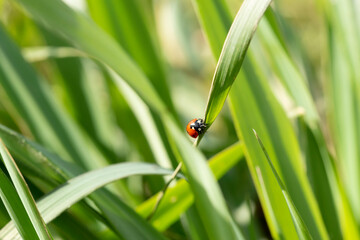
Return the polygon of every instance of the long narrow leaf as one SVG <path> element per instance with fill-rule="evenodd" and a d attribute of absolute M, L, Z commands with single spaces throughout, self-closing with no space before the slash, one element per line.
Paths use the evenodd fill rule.
<path fill-rule="evenodd" d="M 216 69 L 213 79 L 205 115 L 205 123 L 209 126 L 211 125 L 221 110 L 232 85 L 241 67 L 244 58 L 252 37 L 260 20 L 271 1 L 271 0 L 254 1 L 249 0 L 244 1 L 231 27 L 224 44 Z"/>
<path fill-rule="evenodd" d="M 127 101 L 133 112 L 140 124 L 144 134 L 147 139 L 156 161 L 160 166 L 169 168 L 171 166 L 171 162 L 165 148 L 164 144 L 158 131 L 155 124 L 153 116 L 151 114 L 150 110 L 146 105 L 132 89 L 115 73 L 113 71 L 109 70 L 112 77 L 114 81 L 117 85 L 122 94 Z"/>
<path fill-rule="evenodd" d="M 23 60 L 17 48 L 0 28 L 1 39 L 0 44 L 0 77 L 1 87 L 5 88 L 8 96 L 11 97 L 13 103 L 29 125 L 37 138 L 68 160 L 79 163 L 77 169 L 83 169 L 79 172 L 85 172 L 84 165 L 88 168 L 99 167 L 107 162 L 90 140 L 83 135 L 71 120 L 50 95 L 50 91 L 46 91 L 46 85 L 38 79 L 32 68 Z M 99 208 L 113 205 L 114 211 L 109 211 L 103 215 L 114 227 L 118 234 L 121 234 L 120 226 L 116 226 L 121 219 L 129 224 L 127 229 L 136 228 L 141 228 L 142 231 L 135 230 L 144 235 L 158 236 L 159 234 L 153 228 L 137 215 L 134 211 L 114 197 L 110 196 L 112 193 L 102 191 L 95 201 Z M 58 168 L 67 174 L 67 177 L 74 177 L 74 169 L 68 165 L 55 163 L 53 168 Z M 50 154 L 46 160 L 59 158 Z M 126 212 L 127 220 L 123 219 Z"/>
<path fill-rule="evenodd" d="M 308 175 L 311 175 L 313 189 L 319 203 L 319 205 L 325 224 L 330 235 L 335 238 L 341 237 L 340 223 L 339 216 L 343 211 L 344 200 L 337 201 L 339 189 L 339 184 L 337 178 L 337 173 L 330 158 L 325 139 L 320 128 L 320 118 L 316 110 L 315 104 L 307 87 L 304 78 L 296 67 L 296 65 L 289 57 L 279 39 L 276 38 L 275 34 L 268 21 L 264 21 L 259 27 L 259 36 L 261 44 L 255 45 L 252 52 L 258 58 L 263 56 L 265 52 L 268 59 L 268 63 L 277 75 L 280 80 L 285 86 L 296 105 L 304 108 L 304 121 L 306 125 L 303 129 L 306 133 L 305 140 L 311 151 L 308 156 Z M 259 64 L 265 73 L 266 65 L 266 64 Z M 262 49 L 260 45 L 265 46 Z"/>
<path fill-rule="evenodd" d="M 281 179 L 277 173 L 275 168 L 261 140 L 257 134 L 255 130 L 254 129 L 254 133 L 258 142 L 259 142 L 261 148 L 274 175 L 281 189 L 292 217 L 299 239 L 311 239 L 311 236 L 307 228 L 297 210 L 283 183 Z M 257 173 L 261 173 L 260 171 Z"/>
<path fill-rule="evenodd" d="M 180 180 L 174 187 L 168 189 L 166 192 L 159 208 L 155 214 L 151 219 L 153 226 L 160 231 L 166 230 L 171 224 L 175 222 L 186 209 L 189 208 L 194 201 L 194 197 L 191 191 L 189 184 L 184 180 Z M 243 157 L 243 153 L 242 149 L 243 145 L 242 143 L 237 143 L 217 154 L 209 160 L 209 165 L 216 179 L 219 179 L 230 169 Z M 146 218 L 151 212 L 157 199 L 157 195 L 154 196 L 137 207 L 137 212 Z"/>
<path fill-rule="evenodd" d="M 68 181 L 64 184 L 53 191 L 38 202 L 38 208 L 46 223 L 51 221 L 64 211 L 77 202 L 101 187 L 109 183 L 119 179 L 135 175 L 159 175 L 172 174 L 171 170 L 164 169 L 156 165 L 144 163 L 119 163 L 121 164 L 116 164 L 97 170 L 92 171 L 81 175 Z M 12 223 L 9 223 L 0 233 L 0 239 L 15 239 L 17 232 Z"/>
<path fill-rule="evenodd" d="M 5 206 L 7 211 L 14 223 L 19 232 L 24 239 L 34 239 L 39 238 L 30 219 L 14 187 L 10 181 L 1 170 L 0 172 L 0 196 Z"/>
<path fill-rule="evenodd" d="M 360 219 L 360 166 L 359 162 L 360 156 L 360 152 L 358 146 L 360 142 L 360 129 L 358 124 L 360 117 L 359 105 L 360 87 L 360 75 L 359 71 L 360 61 L 360 34 L 357 30 L 355 15 L 355 11 L 356 5 L 354 1 L 330 1 L 327 7 L 328 13 L 327 19 L 329 23 L 328 28 L 329 32 L 328 36 L 330 59 L 328 71 L 331 74 L 330 81 L 329 95 L 331 104 L 332 128 L 332 132 L 335 140 L 334 143 L 341 169 L 345 188 L 353 213 L 359 227 Z"/>
<path fill-rule="evenodd" d="M 0 137 L 0 151 L 3 161 L 15 187 L 18 193 L 22 203 L 32 223 L 37 234 L 40 239 L 52 239 L 42 218 L 40 213 L 36 206 L 35 202 L 28 187 L 15 162 L 8 151 Z"/>
<path fill-rule="evenodd" d="M 164 71 L 164 67 L 158 49 L 158 40 L 155 34 L 152 34 L 155 32 L 154 19 L 152 19 L 151 10 L 150 6 L 143 7 L 145 3 L 141 3 L 141 8 L 139 2 L 134 1 L 120 0 L 101 1 L 87 0 L 91 16 L 98 25 L 117 40 L 124 49 L 136 62 L 149 79 L 161 98 L 170 109 L 174 110 L 171 98 L 169 94 L 169 90 Z"/>
<path fill-rule="evenodd" d="M 266 165 L 261 171 L 264 175 L 264 183 L 267 190 L 270 201 L 266 201 L 258 178 L 254 166 L 262 156 L 255 151 L 257 145 L 252 136 L 251 129 L 254 128 L 269 131 L 267 136 L 272 138 L 267 142 L 274 148 L 268 153 L 277 155 L 278 157 L 272 157 L 276 163 L 275 167 L 281 167 L 281 176 L 285 178 L 284 182 L 293 186 L 287 186 L 293 199 L 310 231 L 312 235 L 318 238 L 327 238 L 327 234 L 322 221 L 321 216 L 308 182 L 301 166 L 302 162 L 300 155 L 299 147 L 294 132 L 290 123 L 282 111 L 271 92 L 268 85 L 264 79 L 259 80 L 256 72 L 258 67 L 253 68 L 248 64 L 245 68 L 246 77 L 242 76 L 234 83 L 232 93 L 230 93 L 231 107 L 238 136 L 244 141 L 246 149 L 245 153 L 249 167 L 255 183 L 273 237 L 278 239 L 279 235 L 291 239 L 297 236 L 294 228 L 288 227 L 288 222 L 291 221 L 291 216 L 287 209 L 282 208 L 286 203 L 283 198 L 282 194 L 275 181 L 270 174 L 271 169 L 266 169 Z M 291 161 L 281 161 L 283 154 L 288 155 L 291 153 Z M 206 7 L 202 1 L 196 1 L 198 8 L 202 7 Z M 204 13 L 200 17 L 206 19 L 213 17 Z M 225 29 L 228 27 L 226 21 L 220 26 Z M 217 5 L 212 0 L 206 3 Z M 213 51 L 214 56 L 217 57 L 218 51 Z M 210 31 L 222 32 L 211 28 Z M 304 194 L 298 193 L 301 188 Z M 274 211 L 274 209 L 281 209 L 281 211 Z M 273 212 L 276 218 L 271 217 Z M 206 34 L 212 37 L 212 33 Z M 256 61 L 252 59 L 252 65 Z"/>
<path fill-rule="evenodd" d="M 80 174 L 85 173 L 85 170 L 74 164 L 69 164 L 56 155 L 51 153 L 44 148 L 20 135 L 1 125 L 0 130 L 0 135 L 3 139 L 9 148 L 16 156 L 19 161 L 32 169 L 39 168 L 45 169 L 42 174 L 44 174 L 46 178 L 51 179 L 55 176 L 61 183 Z M 89 196 L 103 213 L 106 218 L 109 222 L 116 233 L 126 239 L 133 240 L 135 235 L 140 238 L 145 238 L 156 239 L 161 238 L 161 234 L 156 231 L 142 218 L 137 214 L 130 207 L 125 204 L 116 196 L 115 196 L 105 189 L 100 189 Z"/>
<path fill-rule="evenodd" d="M 25 62 L 21 55 L 19 50 L 9 37 L 1 26 L 0 27 L 0 62 L 0 82 L 7 95 L 16 109 L 27 123 L 31 131 L 37 139 L 58 153 L 64 156 L 67 160 L 76 162 L 88 168 L 97 167 L 105 164 L 106 160 L 84 135 L 79 131 L 74 123 L 51 95 L 49 88 L 37 75 L 31 66 Z M 90 150 L 93 154 L 88 154 Z"/>
<path fill-rule="evenodd" d="M 251 133 L 251 129 L 255 127 L 259 131 L 263 132 L 263 140 L 268 147 L 269 154 L 273 160 L 276 167 L 300 213 L 314 238 L 327 238 L 327 234 L 321 217 L 320 212 L 303 169 L 299 146 L 293 129 L 290 123 L 282 109 L 273 96 L 266 81 L 260 73 L 248 65 L 246 68 L 246 74 L 241 82 L 234 83 L 234 90 L 237 94 L 230 95 L 233 113 L 237 130 L 239 135 L 244 141 L 248 151 L 247 160 L 256 186 L 258 181 L 256 175 L 255 166 L 259 166 L 263 175 L 266 188 L 270 191 L 274 191 L 274 195 L 270 195 L 271 205 L 264 208 L 266 209 L 271 208 L 275 209 L 279 208 L 285 203 L 283 199 L 279 198 L 281 193 L 276 185 L 275 179 L 271 175 L 271 170 L 260 160 L 264 157 L 256 150 L 257 143 Z M 289 234 L 288 238 L 292 238 L 291 229 L 287 227 L 286 220 L 289 216 L 284 212 L 275 212 L 279 227 L 280 233 L 285 235 Z M 263 204 L 266 204 L 263 198 Z"/>
<path fill-rule="evenodd" d="M 52 30 L 54 30 L 66 39 L 80 50 L 109 66 L 121 76 L 139 95 L 142 99 L 154 109 L 160 112 L 166 111 L 164 103 L 154 89 L 154 88 L 144 74 L 134 62 L 116 42 L 93 22 L 82 14 L 74 11 L 61 1 L 57 0 L 52 1 L 42 0 L 31 1 L 29 0 L 18 0 L 31 15 L 34 18 Z"/>
<path fill-rule="evenodd" d="M 165 116 L 164 119 L 168 132 L 175 144 L 176 149 L 185 166 L 188 179 L 195 198 L 195 203 L 207 232 L 210 239 L 242 239 L 241 234 L 235 225 L 228 210 L 220 189 L 213 174 L 207 164 L 204 156 L 193 146 L 189 142 L 185 137 L 184 133 L 177 128 L 174 120 Z"/>

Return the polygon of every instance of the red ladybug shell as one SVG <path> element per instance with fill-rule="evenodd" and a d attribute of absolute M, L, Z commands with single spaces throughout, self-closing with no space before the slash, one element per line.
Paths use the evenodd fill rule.
<path fill-rule="evenodd" d="M 198 119 L 194 118 L 196 119 L 191 120 L 188 124 L 186 129 L 188 133 L 191 137 L 196 138 L 198 137 L 198 135 L 203 133 L 206 127 L 206 126 L 203 119 Z"/>
<path fill-rule="evenodd" d="M 187 132 L 191 137 L 196 138 L 197 138 L 199 134 L 195 129 L 193 126 L 197 120 L 196 118 L 194 119 L 192 119 L 188 124 L 186 128 Z"/>

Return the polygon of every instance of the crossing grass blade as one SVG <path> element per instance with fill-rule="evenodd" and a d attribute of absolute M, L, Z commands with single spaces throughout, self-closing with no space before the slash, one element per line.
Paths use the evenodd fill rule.
<path fill-rule="evenodd" d="M 232 218 L 227 207 L 219 186 L 213 174 L 207 164 L 205 158 L 201 152 L 189 143 L 183 132 L 178 129 L 174 120 L 168 116 L 164 116 L 163 118 L 169 137 L 174 144 L 175 151 L 181 159 L 184 164 L 186 174 L 193 193 L 194 193 L 196 207 L 199 213 L 204 225 L 210 239 L 243 239 L 243 237 Z"/>
<path fill-rule="evenodd" d="M 286 236 L 285 238 L 293 238 L 294 231 L 288 227 L 287 223 L 291 217 L 290 213 L 284 208 L 282 212 L 274 211 L 275 219 L 271 217 L 271 209 L 281 209 L 281 205 L 286 204 L 281 192 L 267 165 L 263 165 L 263 156 L 256 151 L 257 143 L 252 135 L 251 131 L 252 127 L 262 133 L 264 143 L 268 148 L 269 154 L 273 160 L 275 166 L 288 190 L 296 206 L 314 238 L 328 238 L 327 233 L 322 220 L 319 209 L 303 169 L 303 163 L 301 159 L 300 149 L 292 126 L 282 109 L 273 96 L 265 79 L 260 72 L 256 72 L 257 66 L 252 58 L 252 66 L 246 62 L 246 71 L 241 81 L 235 82 L 233 91 L 237 91 L 230 95 L 231 104 L 231 108 L 239 137 L 244 141 L 247 151 L 247 162 L 264 208 L 274 237 L 278 234 Z M 255 166 L 259 166 L 264 179 L 265 189 L 273 194 L 269 194 L 270 207 L 265 198 L 256 174 Z"/>
<path fill-rule="evenodd" d="M 344 209 L 348 209 L 343 205 L 347 204 L 345 199 L 337 200 L 340 190 L 336 169 L 330 157 L 324 136 L 320 127 L 320 118 L 317 112 L 314 101 L 306 84 L 305 76 L 301 74 L 294 61 L 292 60 L 284 47 L 276 36 L 275 31 L 265 18 L 264 21 L 260 24 L 258 33 L 259 39 L 258 44 L 253 46 L 251 53 L 260 58 L 265 55 L 268 61 L 259 61 L 259 66 L 265 73 L 267 68 L 274 70 L 271 74 L 275 73 L 288 91 L 289 95 L 297 106 L 304 109 L 303 118 L 299 120 L 303 126 L 302 131 L 305 132 L 303 142 L 307 142 L 309 153 L 307 156 L 307 167 L 314 192 L 320 207 L 321 213 L 330 236 L 337 238 L 341 238 L 341 232 L 339 225 L 342 221 L 338 220 Z M 273 77 L 269 74 L 269 78 Z"/>
<path fill-rule="evenodd" d="M 89 11 L 95 22 L 118 42 L 124 49 L 136 62 L 151 82 L 157 92 L 169 109 L 174 110 L 167 81 L 164 70 L 163 61 L 158 51 L 159 47 L 157 36 L 155 34 L 155 20 L 152 15 L 150 3 L 142 2 L 140 7 L 140 2 L 123 0 L 118 1 L 116 0 L 105 1 L 87 0 Z M 143 7 L 145 4 L 150 6 Z"/>
<path fill-rule="evenodd" d="M 122 149 L 115 143 L 119 142 L 113 133 L 119 131 L 116 126 L 113 116 L 113 109 L 110 109 L 107 99 L 108 99 L 106 82 L 101 73 L 101 68 L 91 60 L 86 59 L 87 55 L 80 51 L 75 49 L 71 49 L 69 43 L 60 37 L 44 28 L 40 27 L 41 31 L 41 36 L 45 39 L 48 46 L 55 46 L 50 48 L 46 46 L 42 49 L 39 47 L 33 47 L 36 49 L 25 49 L 29 57 L 34 56 L 38 59 L 33 58 L 29 60 L 43 60 L 34 66 L 49 64 L 54 70 L 51 80 L 53 85 L 57 85 L 62 91 L 61 99 L 67 109 L 78 125 L 93 141 L 102 153 L 109 159 L 114 159 L 119 156 L 122 157 L 121 154 L 115 155 L 113 149 Z M 71 53 L 74 53 L 76 57 L 71 57 Z M 56 91 L 54 95 L 59 96 Z"/>
<path fill-rule="evenodd" d="M 292 220 L 289 211 L 274 211 L 274 209 L 281 209 L 286 203 L 278 186 L 274 178 L 271 177 L 271 170 L 265 166 L 260 165 L 264 180 L 262 185 L 257 177 L 255 165 L 259 164 L 258 160 L 264 157 L 256 152 L 257 144 L 254 140 L 251 131 L 252 128 L 260 129 L 267 132 L 266 137 L 270 137 L 267 143 L 273 147 L 269 154 L 276 154 L 278 157 L 271 157 L 276 161 L 275 166 L 281 168 L 281 175 L 284 179 L 284 182 L 288 188 L 293 199 L 312 235 L 319 238 L 327 238 L 327 234 L 317 205 L 305 175 L 301 168 L 302 161 L 300 157 L 299 147 L 294 132 L 290 123 L 273 96 L 265 79 L 258 80 L 258 66 L 252 67 L 256 62 L 253 58 L 250 63 L 246 63 L 245 70 L 246 76 L 242 75 L 233 85 L 232 93 L 230 93 L 231 107 L 236 128 L 238 135 L 245 143 L 245 153 L 249 167 L 263 207 L 273 237 L 277 239 L 280 235 L 290 239 L 296 238 L 296 233 L 295 229 L 288 226 L 288 222 Z M 200 15 L 204 22 L 212 16 L 205 14 Z M 288 156 L 290 152 L 294 153 L 288 158 L 292 161 L 285 160 L 280 156 Z M 207 6 L 201 6 L 202 1 L 196 1 L 198 8 Z M 223 29 L 227 29 L 226 21 L 221 25 Z M 222 32 L 218 30 L 210 28 L 210 31 Z M 283 136 L 284 140 L 279 141 L 279 136 Z M 216 58 L 218 52 L 214 51 L 213 54 Z M 206 32 L 207 37 L 214 35 Z M 292 188 L 286 184 L 295 184 Z M 299 189 L 303 190 L 303 194 L 299 194 Z M 211 1 L 206 4 L 216 4 Z M 297 189 L 297 192 L 293 192 L 292 189 Z M 267 192 L 271 192 L 271 194 L 264 194 Z M 286 131 L 287 136 L 283 135 Z"/>
<path fill-rule="evenodd" d="M 31 0 L 20 0 L 18 1 L 35 20 L 43 24 L 52 31 L 54 31 L 63 37 L 79 50 L 100 61 L 104 64 L 110 67 L 120 75 L 138 94 L 151 108 L 160 112 L 166 111 L 165 105 L 146 76 L 135 63 L 119 45 L 116 41 L 107 34 L 88 18 L 84 15 L 73 10 L 60 0 L 51 1 L 43 0 L 29 1 Z"/>
<path fill-rule="evenodd" d="M 21 135 L 5 127 L 0 125 L 0 136 L 4 141 L 20 162 L 32 170 L 40 167 L 47 170 L 43 171 L 44 179 L 54 179 L 55 175 L 58 182 L 62 183 L 69 179 L 86 172 L 83 168 L 75 164 L 66 162 L 58 156 L 50 152 L 43 147 L 33 142 Z M 115 196 L 105 189 L 100 189 L 89 196 L 89 198 L 93 200 L 97 207 L 102 211 L 104 216 L 109 222 L 112 229 L 120 236 L 125 239 L 134 239 L 134 232 L 142 239 L 147 238 L 154 239 L 161 238 L 161 234 L 154 230 L 146 221 L 133 211 L 130 207 L 125 204 L 116 196 Z"/>
<path fill-rule="evenodd" d="M 18 48 L 9 37 L 3 28 L 0 25 L 0 36 L 2 40 L 0 43 L 0 80 L 1 86 L 10 100 L 13 106 L 26 122 L 36 139 L 55 151 L 64 156 L 68 161 L 72 161 L 88 168 L 98 167 L 106 164 L 106 160 L 95 147 L 91 141 L 80 131 L 69 116 L 52 95 L 48 85 L 40 79 L 34 70 L 23 58 Z M 90 150 L 93 154 L 88 154 Z"/>
<path fill-rule="evenodd" d="M 232 85 L 240 70 L 244 58 L 252 37 L 260 20 L 271 1 L 271 0 L 254 1 L 246 0 L 243 3 L 235 18 L 233 23 L 230 29 L 222 49 L 220 57 L 218 61 L 208 99 L 208 101 L 205 113 L 205 123 L 209 128 L 221 110 Z"/>
<path fill-rule="evenodd" d="M 307 88 L 306 83 L 304 78 L 296 67 L 295 63 L 290 60 L 285 50 L 277 38 L 270 25 L 268 21 L 265 18 L 258 29 L 258 34 L 261 43 L 264 47 L 266 55 L 270 60 L 268 61 L 272 68 L 270 69 L 274 69 L 290 94 L 293 98 L 297 105 L 303 107 L 305 111 L 304 117 L 306 121 L 310 127 L 315 128 L 319 121 L 319 117 L 314 103 L 310 93 Z"/>
<path fill-rule="evenodd" d="M 121 126 L 126 129 L 131 129 L 131 134 L 127 134 L 129 138 L 134 137 L 140 137 L 133 132 L 140 128 L 148 142 L 157 163 L 163 167 L 172 167 L 167 153 L 157 131 L 156 125 L 149 109 L 146 104 L 144 104 L 129 86 L 112 70 L 108 69 L 109 74 L 119 90 L 117 93 L 117 97 L 123 97 L 127 102 L 133 113 L 140 125 L 134 125 L 130 128 L 129 126 Z M 74 57 L 85 56 L 79 51 L 74 48 L 68 47 L 36 47 L 32 48 L 27 48 L 23 50 L 25 57 L 28 61 L 43 61 L 52 58 Z M 134 123 L 135 119 L 130 119 L 127 124 Z M 149 162 L 151 159 L 149 154 L 145 154 Z M 117 103 L 121 102 L 117 98 Z M 144 146 L 142 146 L 142 150 L 144 150 Z"/>
<path fill-rule="evenodd" d="M 328 92 L 328 96 L 331 104 L 331 115 L 332 119 L 331 126 L 332 133 L 335 139 L 334 143 L 341 171 L 340 175 L 343 176 L 344 185 L 346 193 L 358 226 L 360 222 L 360 173 L 360 163 L 359 165 L 360 153 L 358 147 L 360 140 L 360 129 L 358 124 L 360 117 L 359 105 L 360 87 L 360 75 L 359 71 L 360 61 L 360 34 L 358 30 L 355 13 L 358 6 L 354 1 L 332 1 L 326 5 L 322 3 L 322 7 L 326 8 L 327 12 L 326 19 L 328 23 L 328 48 L 330 55 L 330 60 L 328 70 L 330 77 Z"/>
<path fill-rule="evenodd" d="M 6 176 L 2 170 L 0 172 L 0 196 L 5 206 L 8 213 L 13 221 L 15 226 L 19 232 L 23 239 L 34 239 L 39 238 L 32 223 L 16 191 L 16 190 L 10 181 Z"/>
<path fill-rule="evenodd" d="M 260 146 L 273 173 L 275 177 L 277 182 L 281 189 L 286 202 L 291 214 L 294 225 L 298 235 L 299 239 L 304 240 L 308 239 L 312 239 L 310 234 L 300 215 L 287 191 L 285 186 L 282 181 L 280 177 L 277 173 L 275 168 L 261 140 L 254 129 L 253 130 L 256 138 Z M 258 174 L 261 174 L 261 170 L 259 168 Z"/>
<path fill-rule="evenodd" d="M 138 121 L 139 122 L 144 134 L 148 141 L 150 147 L 154 156 L 155 160 L 162 167 L 171 168 L 171 162 L 160 135 L 156 127 L 155 120 L 151 114 L 150 110 L 147 106 L 139 97 L 117 74 L 110 69 L 109 71 L 111 76 L 113 80 L 116 84 L 119 90 L 128 103 Z"/>
<path fill-rule="evenodd" d="M 340 40 L 336 45 L 333 41 L 339 37 L 334 32 L 334 36 L 330 36 L 330 44 L 332 60 L 331 65 L 331 77 L 330 86 L 328 90 L 332 105 L 332 110 L 331 115 L 333 120 L 332 130 L 335 137 L 335 147 L 337 150 L 339 161 L 339 166 L 341 166 L 346 173 L 343 177 L 344 179 L 344 187 L 350 206 L 351 211 L 347 212 L 345 211 L 350 209 L 346 205 L 341 213 L 342 217 L 341 221 L 345 236 L 350 239 L 354 236 L 359 236 L 358 224 L 353 221 L 359 222 L 358 212 L 353 209 L 360 208 L 357 200 L 359 192 L 357 187 L 358 171 L 358 156 L 356 134 L 357 125 L 354 110 L 357 104 L 354 100 L 356 96 L 356 88 L 353 87 L 350 65 L 347 58 L 345 58 L 341 49 L 344 43 Z M 339 196 L 344 197 L 341 190 Z"/>
<path fill-rule="evenodd" d="M 165 169 L 153 164 L 141 163 L 121 163 L 117 164 L 114 164 L 104 168 L 88 172 L 71 179 L 53 191 L 49 194 L 44 196 L 37 204 L 40 212 L 43 217 L 45 222 L 48 223 L 74 204 L 99 188 L 111 182 L 127 177 L 137 175 L 159 175 L 172 174 L 172 171 Z M 0 235 L 1 239 L 15 239 L 19 238 L 13 225 L 13 223 L 10 223 L 3 228 L 7 231 L 0 231 Z M 141 237 L 141 234 L 133 233 L 133 237 L 137 238 Z"/>
<path fill-rule="evenodd" d="M 193 204 L 194 198 L 189 185 L 185 180 L 181 180 L 173 187 L 168 189 L 165 194 L 160 206 L 155 214 L 151 219 L 151 222 L 154 227 L 160 231 L 164 231 L 179 218 L 182 213 Z M 217 154 L 209 160 L 209 165 L 216 179 L 219 179 L 239 161 L 243 156 L 243 144 L 239 142 L 225 149 Z M 151 213 L 157 199 L 157 195 L 156 195 L 139 205 L 136 210 L 141 216 L 146 217 Z"/>
<path fill-rule="evenodd" d="M 183 162 L 186 169 L 188 179 L 195 196 L 195 201 L 197 208 L 200 213 L 205 227 L 212 238 L 217 239 L 221 237 L 221 236 L 227 239 L 242 239 L 241 234 L 235 225 L 227 209 L 225 202 L 218 185 L 207 164 L 203 155 L 196 149 L 190 145 L 190 144 L 178 127 L 175 120 L 167 114 L 166 114 L 161 117 L 171 142 L 174 143 L 174 152 L 178 153 L 179 161 Z"/>
<path fill-rule="evenodd" d="M 42 240 L 52 239 L 51 235 L 50 235 L 39 211 L 28 187 L 14 160 L 8 151 L 0 137 L 0 152 L 5 166 L 8 172 L 18 194 L 22 204 L 23 205 L 30 220 L 36 232 L 38 238 Z"/>

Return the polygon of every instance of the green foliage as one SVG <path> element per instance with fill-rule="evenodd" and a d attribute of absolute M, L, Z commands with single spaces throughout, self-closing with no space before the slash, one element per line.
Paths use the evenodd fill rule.
<path fill-rule="evenodd" d="M 154 165 L 145 163 L 119 163 L 100 169 L 88 172 L 78 176 L 66 182 L 62 185 L 52 191 L 51 193 L 47 195 L 37 203 L 40 212 L 43 217 L 45 222 L 48 223 L 58 216 L 69 207 L 97 189 L 113 181 L 134 175 L 143 175 L 171 174 L 172 172 Z M 5 238 L 9 237 L 15 238 L 16 234 L 12 233 L 15 231 L 14 224 L 10 223 L 4 227 L 7 231 L 0 232 L 0 237 Z M 141 235 L 132 234 L 133 238 L 141 237 Z M 153 235 L 148 238 L 155 238 L 160 236 Z"/>
<path fill-rule="evenodd" d="M 2 0 L 0 6 L 0 150 L 2 161 L 0 165 L 0 239 L 6 239 L 175 239 L 360 239 L 360 152 L 358 148 L 360 140 L 360 80 L 360 10 L 357 2 L 350 0 L 327 0 L 292 2 L 265 0 L 195 0 L 187 1 L 117 0 L 95 1 Z M 207 131 L 192 143 L 186 135 L 185 127 L 188 121 L 204 115 Z M 180 162 L 182 179 L 176 179 L 165 192 L 156 212 L 152 213 L 169 176 Z M 253 134 L 254 128 L 262 139 Z"/>
<path fill-rule="evenodd" d="M 5 166 L 8 172 L 16 190 L 17 194 L 13 194 L 14 189 L 8 190 L 10 184 L 5 180 L 1 192 L 3 192 L 2 197 L 6 203 L 7 207 L 12 214 L 11 215 L 14 220 L 18 223 L 16 224 L 22 231 L 21 235 L 27 239 L 31 236 L 26 234 L 27 229 L 32 225 L 36 232 L 35 238 L 44 239 L 52 239 L 51 235 L 49 235 L 47 228 L 40 214 L 38 209 L 25 180 L 19 170 L 14 160 L 5 146 L 2 140 L 0 138 L 0 152 Z M 21 226 L 23 223 L 20 218 L 28 218 L 31 222 L 30 226 L 29 223 L 24 223 L 29 226 Z M 25 208 L 26 214 L 16 209 L 19 205 Z M 18 204 L 18 200 L 16 197 L 20 198 L 22 204 Z M 7 195 L 7 190 L 11 194 Z M 4 179 L 4 175 L 2 172 L 2 176 Z M 28 232 L 32 233 L 32 229 Z M 12 202 L 14 199 L 14 203 Z M 13 204 L 17 203 L 17 205 Z"/>
<path fill-rule="evenodd" d="M 297 233 L 300 240 L 301 239 L 312 239 L 310 234 L 300 215 L 286 189 L 286 188 L 276 170 L 261 140 L 257 134 L 255 130 L 253 130 L 256 138 L 259 143 L 271 169 L 282 192 L 287 205 L 290 211 L 291 216 Z M 260 169 L 256 169 L 260 171 L 258 171 L 258 178 L 262 178 Z"/>

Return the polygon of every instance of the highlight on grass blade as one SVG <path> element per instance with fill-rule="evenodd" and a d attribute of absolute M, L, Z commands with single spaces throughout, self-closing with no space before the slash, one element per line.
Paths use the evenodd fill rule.
<path fill-rule="evenodd" d="M 17 192 L 31 222 L 36 232 L 39 239 L 52 239 L 42 218 L 37 207 L 25 180 L 22 175 L 17 166 L 14 160 L 0 137 L 0 152 L 5 166 L 8 172 Z"/>
<path fill-rule="evenodd" d="M 214 75 L 208 99 L 208 101 L 205 113 L 205 123 L 209 128 L 221 110 L 232 85 L 240 69 L 250 42 L 259 22 L 270 3 L 272 0 L 261 0 L 257 1 L 249 0 L 245 0 L 237 14 L 226 38 Z"/>
<path fill-rule="evenodd" d="M 23 164 L 30 164 L 31 168 L 41 168 L 46 180 L 55 176 L 61 182 L 68 180 L 85 173 L 87 171 L 76 164 L 65 162 L 62 158 L 55 154 L 50 152 L 42 146 L 5 127 L 0 124 L 0 136 L 22 165 Z M 91 194 L 89 197 L 95 204 L 97 208 L 101 210 L 104 214 L 103 216 L 112 226 L 117 235 L 127 239 L 142 239 L 146 238 L 153 239 L 161 239 L 162 235 L 149 224 L 130 207 L 106 189 L 99 189 Z M 18 234 L 12 221 L 8 226 L 0 230 L 0 239 L 9 240 L 14 240 L 13 236 Z M 56 204 L 53 208 L 49 209 L 50 212 L 57 210 L 59 205 Z M 47 222 L 47 214 L 43 214 L 41 210 L 41 206 L 39 206 L 40 211 Z"/>
<path fill-rule="evenodd" d="M 181 214 L 185 212 L 194 202 L 194 195 L 191 190 L 189 183 L 183 179 L 179 180 L 175 186 L 168 189 L 165 194 L 160 207 L 156 213 L 150 221 L 157 230 L 164 231 L 176 221 L 180 218 Z M 220 179 L 231 169 L 239 162 L 243 159 L 243 143 L 238 142 L 233 145 L 223 150 L 214 156 L 209 161 L 209 165 L 216 179 Z M 156 203 L 159 194 L 155 195 L 138 206 L 136 210 L 142 217 L 148 217 Z"/>
<path fill-rule="evenodd" d="M 3 203 L 5 207 L 7 212 L 13 221 L 15 226 L 23 239 L 34 239 L 39 238 L 24 207 L 13 185 L 6 175 L 0 169 L 0 196 Z"/>
<path fill-rule="evenodd" d="M 267 160 L 270 167 L 281 189 L 286 202 L 290 212 L 296 231 L 298 235 L 299 239 L 312 239 L 310 234 L 298 211 L 295 206 L 293 202 L 286 189 L 286 188 L 272 163 L 270 158 L 261 140 L 255 130 L 253 129 L 254 134 Z M 259 167 L 257 173 L 261 175 L 261 171 Z M 262 176 L 257 176 L 260 177 Z"/>
<path fill-rule="evenodd" d="M 40 200 L 38 202 L 39 210 L 43 216 L 46 223 L 48 223 L 65 211 L 71 206 L 87 196 L 105 185 L 117 180 L 127 177 L 137 175 L 169 175 L 174 172 L 171 170 L 165 169 L 153 164 L 137 162 L 139 163 L 121 163 L 115 164 L 99 169 L 88 172 L 71 179 L 48 194 Z M 14 239 L 18 234 L 14 227 L 14 223 L 10 222 L 0 232 L 0 239 Z M 152 238 L 161 238 L 160 234 L 156 235 L 151 235 Z M 177 173 L 177 177 L 183 178 L 183 175 Z M 136 235 L 136 237 L 140 237 L 140 235 Z"/>

